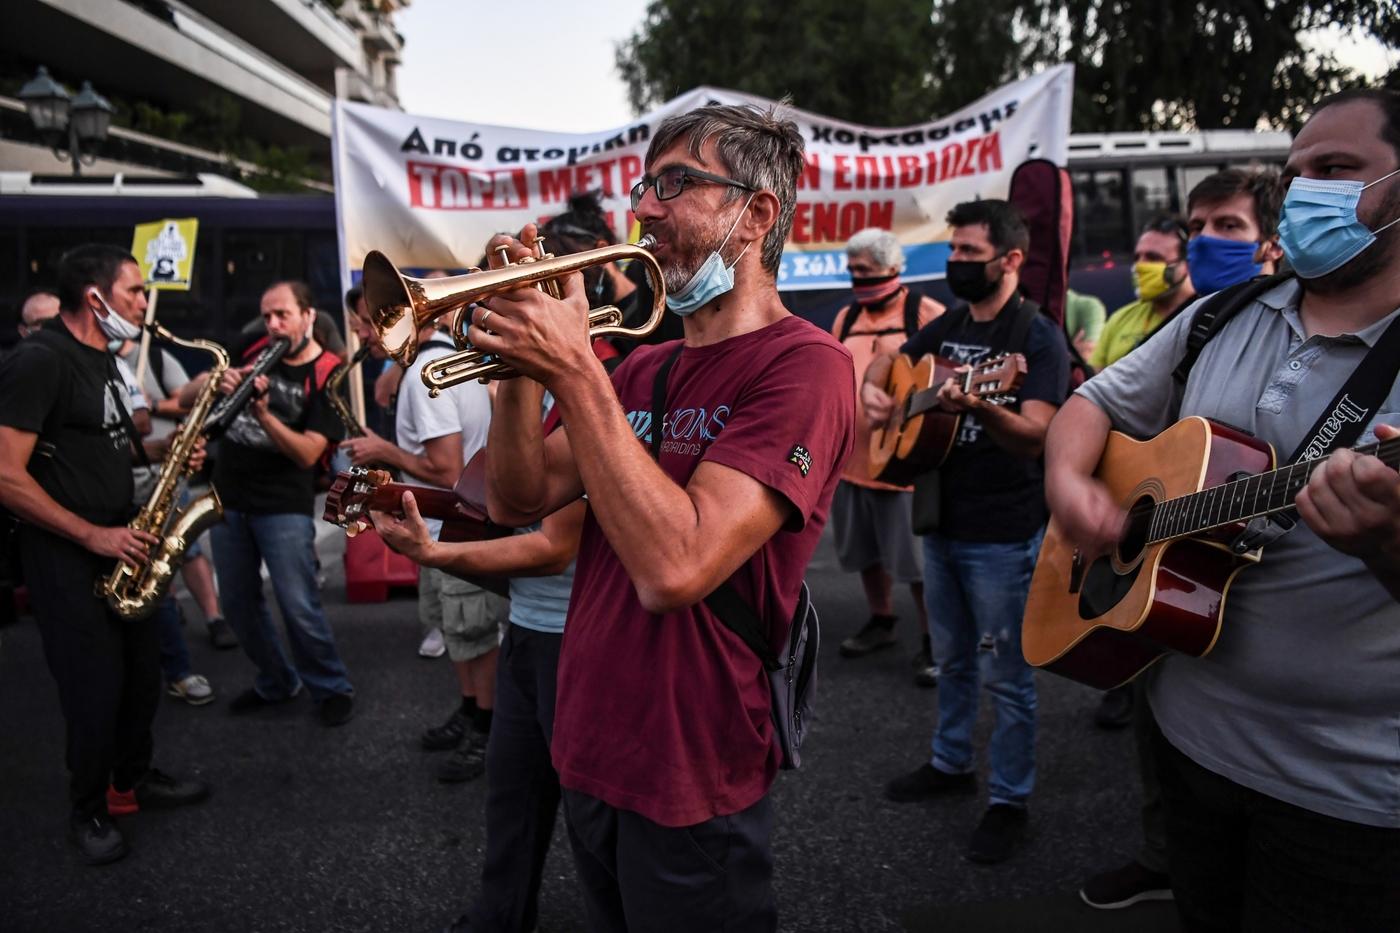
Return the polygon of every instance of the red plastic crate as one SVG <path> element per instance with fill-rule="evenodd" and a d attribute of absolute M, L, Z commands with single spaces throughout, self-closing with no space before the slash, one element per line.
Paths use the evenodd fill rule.
<path fill-rule="evenodd" d="M 344 561 L 347 600 L 352 603 L 382 602 L 387 600 L 391 588 L 403 587 L 417 589 L 419 566 L 409 559 L 390 550 L 371 528 L 351 537 L 347 537 Z"/>

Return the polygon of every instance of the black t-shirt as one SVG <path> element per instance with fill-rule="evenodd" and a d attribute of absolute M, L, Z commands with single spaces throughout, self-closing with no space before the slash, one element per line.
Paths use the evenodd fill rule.
<path fill-rule="evenodd" d="M 1048 521 L 1041 460 L 1018 457 L 1004 450 L 985 432 L 974 412 L 963 417 L 954 447 L 940 470 L 941 506 L 939 532 L 952 539 L 979 542 L 1014 542 L 1028 539 Z M 917 359 L 930 352 L 960 364 L 975 364 L 998 354 L 1017 350 L 1008 345 L 1022 298 L 1015 294 L 992 321 L 976 322 L 966 313 L 949 312 L 924 327 L 904 344 L 900 352 Z M 1028 331 L 1023 352 L 1027 359 L 1027 376 L 1018 394 L 1019 400 L 1040 400 L 1059 407 L 1068 392 L 1069 355 L 1063 332 L 1047 316 L 1037 313 Z"/>
<path fill-rule="evenodd" d="M 132 440 L 121 407 L 127 391 L 107 350 L 95 349 L 78 342 L 60 317 L 49 321 L 38 333 L 21 342 L 0 366 L 0 424 L 40 436 L 28 468 L 41 487 L 60 505 L 92 523 L 107 527 L 122 524 L 130 518 L 133 493 L 132 470 Z"/>
<path fill-rule="evenodd" d="M 314 514 L 316 467 L 303 469 L 283 454 L 251 413 L 251 400 L 235 419 L 220 443 L 212 480 L 224 504 L 228 508 L 252 514 Z M 279 362 L 269 373 L 269 406 L 274 417 L 298 432 L 315 431 L 334 443 L 343 438 L 343 427 L 323 392 L 324 377 L 318 378 L 317 358 L 297 366 Z M 252 363 L 261 347 L 257 346 L 241 355 L 243 364 Z M 323 371 L 332 368 L 322 363 Z"/>

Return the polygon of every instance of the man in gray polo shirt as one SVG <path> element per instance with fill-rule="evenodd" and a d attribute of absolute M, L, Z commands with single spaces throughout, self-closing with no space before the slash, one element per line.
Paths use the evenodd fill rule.
<path fill-rule="evenodd" d="M 1341 451 L 1317 469 L 1297 501 L 1302 523 L 1267 548 L 1261 564 L 1243 570 L 1230 590 L 1220 640 L 1206 658 L 1170 656 L 1150 670 L 1148 695 L 1160 729 L 1156 742 L 1167 812 L 1170 873 L 1183 918 L 1190 929 L 1394 929 L 1400 914 L 1400 485 L 1400 477 L 1378 460 Z M 1386 227 L 1400 217 L 1400 94 L 1365 90 L 1326 98 L 1294 141 L 1283 177 L 1289 186 L 1280 231 L 1285 255 L 1300 276 L 1261 294 L 1205 345 L 1183 390 L 1172 380 L 1196 309 L 1189 308 L 1135 351 L 1082 387 L 1051 424 L 1047 439 L 1047 497 L 1057 520 L 1082 551 L 1102 554 L 1120 537 L 1124 513 L 1092 475 L 1110 428 L 1148 438 L 1185 415 L 1200 415 L 1245 429 L 1288 457 L 1400 311 L 1400 226 Z M 1359 442 L 1400 435 L 1400 390 L 1393 387 Z"/>

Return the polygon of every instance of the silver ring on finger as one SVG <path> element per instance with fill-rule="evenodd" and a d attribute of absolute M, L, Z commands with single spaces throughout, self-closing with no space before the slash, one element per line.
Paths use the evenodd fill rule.
<path fill-rule="evenodd" d="M 493 312 L 490 308 L 484 310 L 484 312 L 476 323 L 479 328 L 485 329 L 487 320 Z"/>

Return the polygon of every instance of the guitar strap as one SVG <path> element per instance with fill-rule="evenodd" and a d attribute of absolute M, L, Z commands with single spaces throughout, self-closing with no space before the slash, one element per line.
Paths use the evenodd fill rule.
<path fill-rule="evenodd" d="M 1398 315 L 1372 347 L 1310 429 L 1289 460 L 1289 464 L 1320 458 L 1335 450 L 1351 447 L 1370 421 L 1373 414 L 1388 396 L 1400 370 L 1400 315 Z M 1243 554 L 1271 543 L 1290 531 L 1297 522 L 1296 509 L 1290 508 L 1273 515 L 1253 519 L 1230 546 L 1235 553 Z"/>

